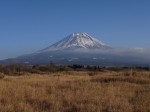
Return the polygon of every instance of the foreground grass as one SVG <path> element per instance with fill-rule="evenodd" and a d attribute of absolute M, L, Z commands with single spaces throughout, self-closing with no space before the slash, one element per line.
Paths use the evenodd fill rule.
<path fill-rule="evenodd" d="M 67 72 L 53 73 L 45 75 L 30 74 L 26 74 L 23 76 L 6 76 L 2 79 L 0 79 L 0 112 L 150 112 L 150 72 L 132 72 L 128 71 L 124 72 L 118 72 L 106 71 L 104 72 Z"/>

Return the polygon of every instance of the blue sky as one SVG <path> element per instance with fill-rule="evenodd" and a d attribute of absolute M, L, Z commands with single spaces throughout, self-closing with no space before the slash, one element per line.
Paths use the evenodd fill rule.
<path fill-rule="evenodd" d="M 61 39 L 71 33 L 76 32 L 86 32 L 91 35 L 102 41 L 115 48 L 133 48 L 137 47 L 146 48 L 150 48 L 150 0 L 0 0 L 0 59 L 4 59 L 18 56 L 27 53 L 31 53 L 44 48 Z"/>

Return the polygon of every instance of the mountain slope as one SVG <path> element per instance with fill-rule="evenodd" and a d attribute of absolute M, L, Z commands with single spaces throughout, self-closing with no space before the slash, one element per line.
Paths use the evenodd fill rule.
<path fill-rule="evenodd" d="M 143 66 L 150 66 L 150 54 L 146 52 L 141 52 L 141 48 L 140 51 L 140 52 L 133 50 L 120 50 L 114 49 L 102 42 L 92 37 L 86 33 L 74 33 L 54 44 L 42 50 L 31 54 L 23 55 L 13 59 L 9 59 L 0 61 L 0 64 L 20 63 L 27 63 L 32 65 L 37 64 L 48 64 L 51 62 L 55 63 L 56 64 L 75 64 L 90 65 L 109 66 L 130 66 L 134 65 Z"/>
<path fill-rule="evenodd" d="M 54 44 L 49 47 L 48 47 L 40 51 L 42 52 L 55 50 L 59 50 L 74 49 L 102 49 L 100 50 L 104 49 L 102 50 L 107 49 L 112 49 L 111 47 L 100 41 L 94 38 L 86 33 L 79 32 L 77 33 L 73 33 L 68 36 L 65 38 Z"/>

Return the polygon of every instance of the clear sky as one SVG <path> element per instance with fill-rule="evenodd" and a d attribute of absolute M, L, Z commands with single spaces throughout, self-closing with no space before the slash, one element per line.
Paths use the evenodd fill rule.
<path fill-rule="evenodd" d="M 15 57 L 23 54 L 35 52 L 36 51 L 42 49 L 63 38 L 69 34 L 75 32 L 86 32 L 91 35 L 102 41 L 115 48 L 133 48 L 137 47 L 144 48 L 150 48 L 150 0 L 0 0 L 0 59 Z"/>

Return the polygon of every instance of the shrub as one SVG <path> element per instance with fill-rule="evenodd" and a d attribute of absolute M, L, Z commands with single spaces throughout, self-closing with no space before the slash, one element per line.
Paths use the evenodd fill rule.
<path fill-rule="evenodd" d="M 88 75 L 90 76 L 94 76 L 98 74 L 95 72 L 89 72 Z"/>
<path fill-rule="evenodd" d="M 0 79 L 3 79 L 4 78 L 4 74 L 2 73 L 0 73 Z"/>

